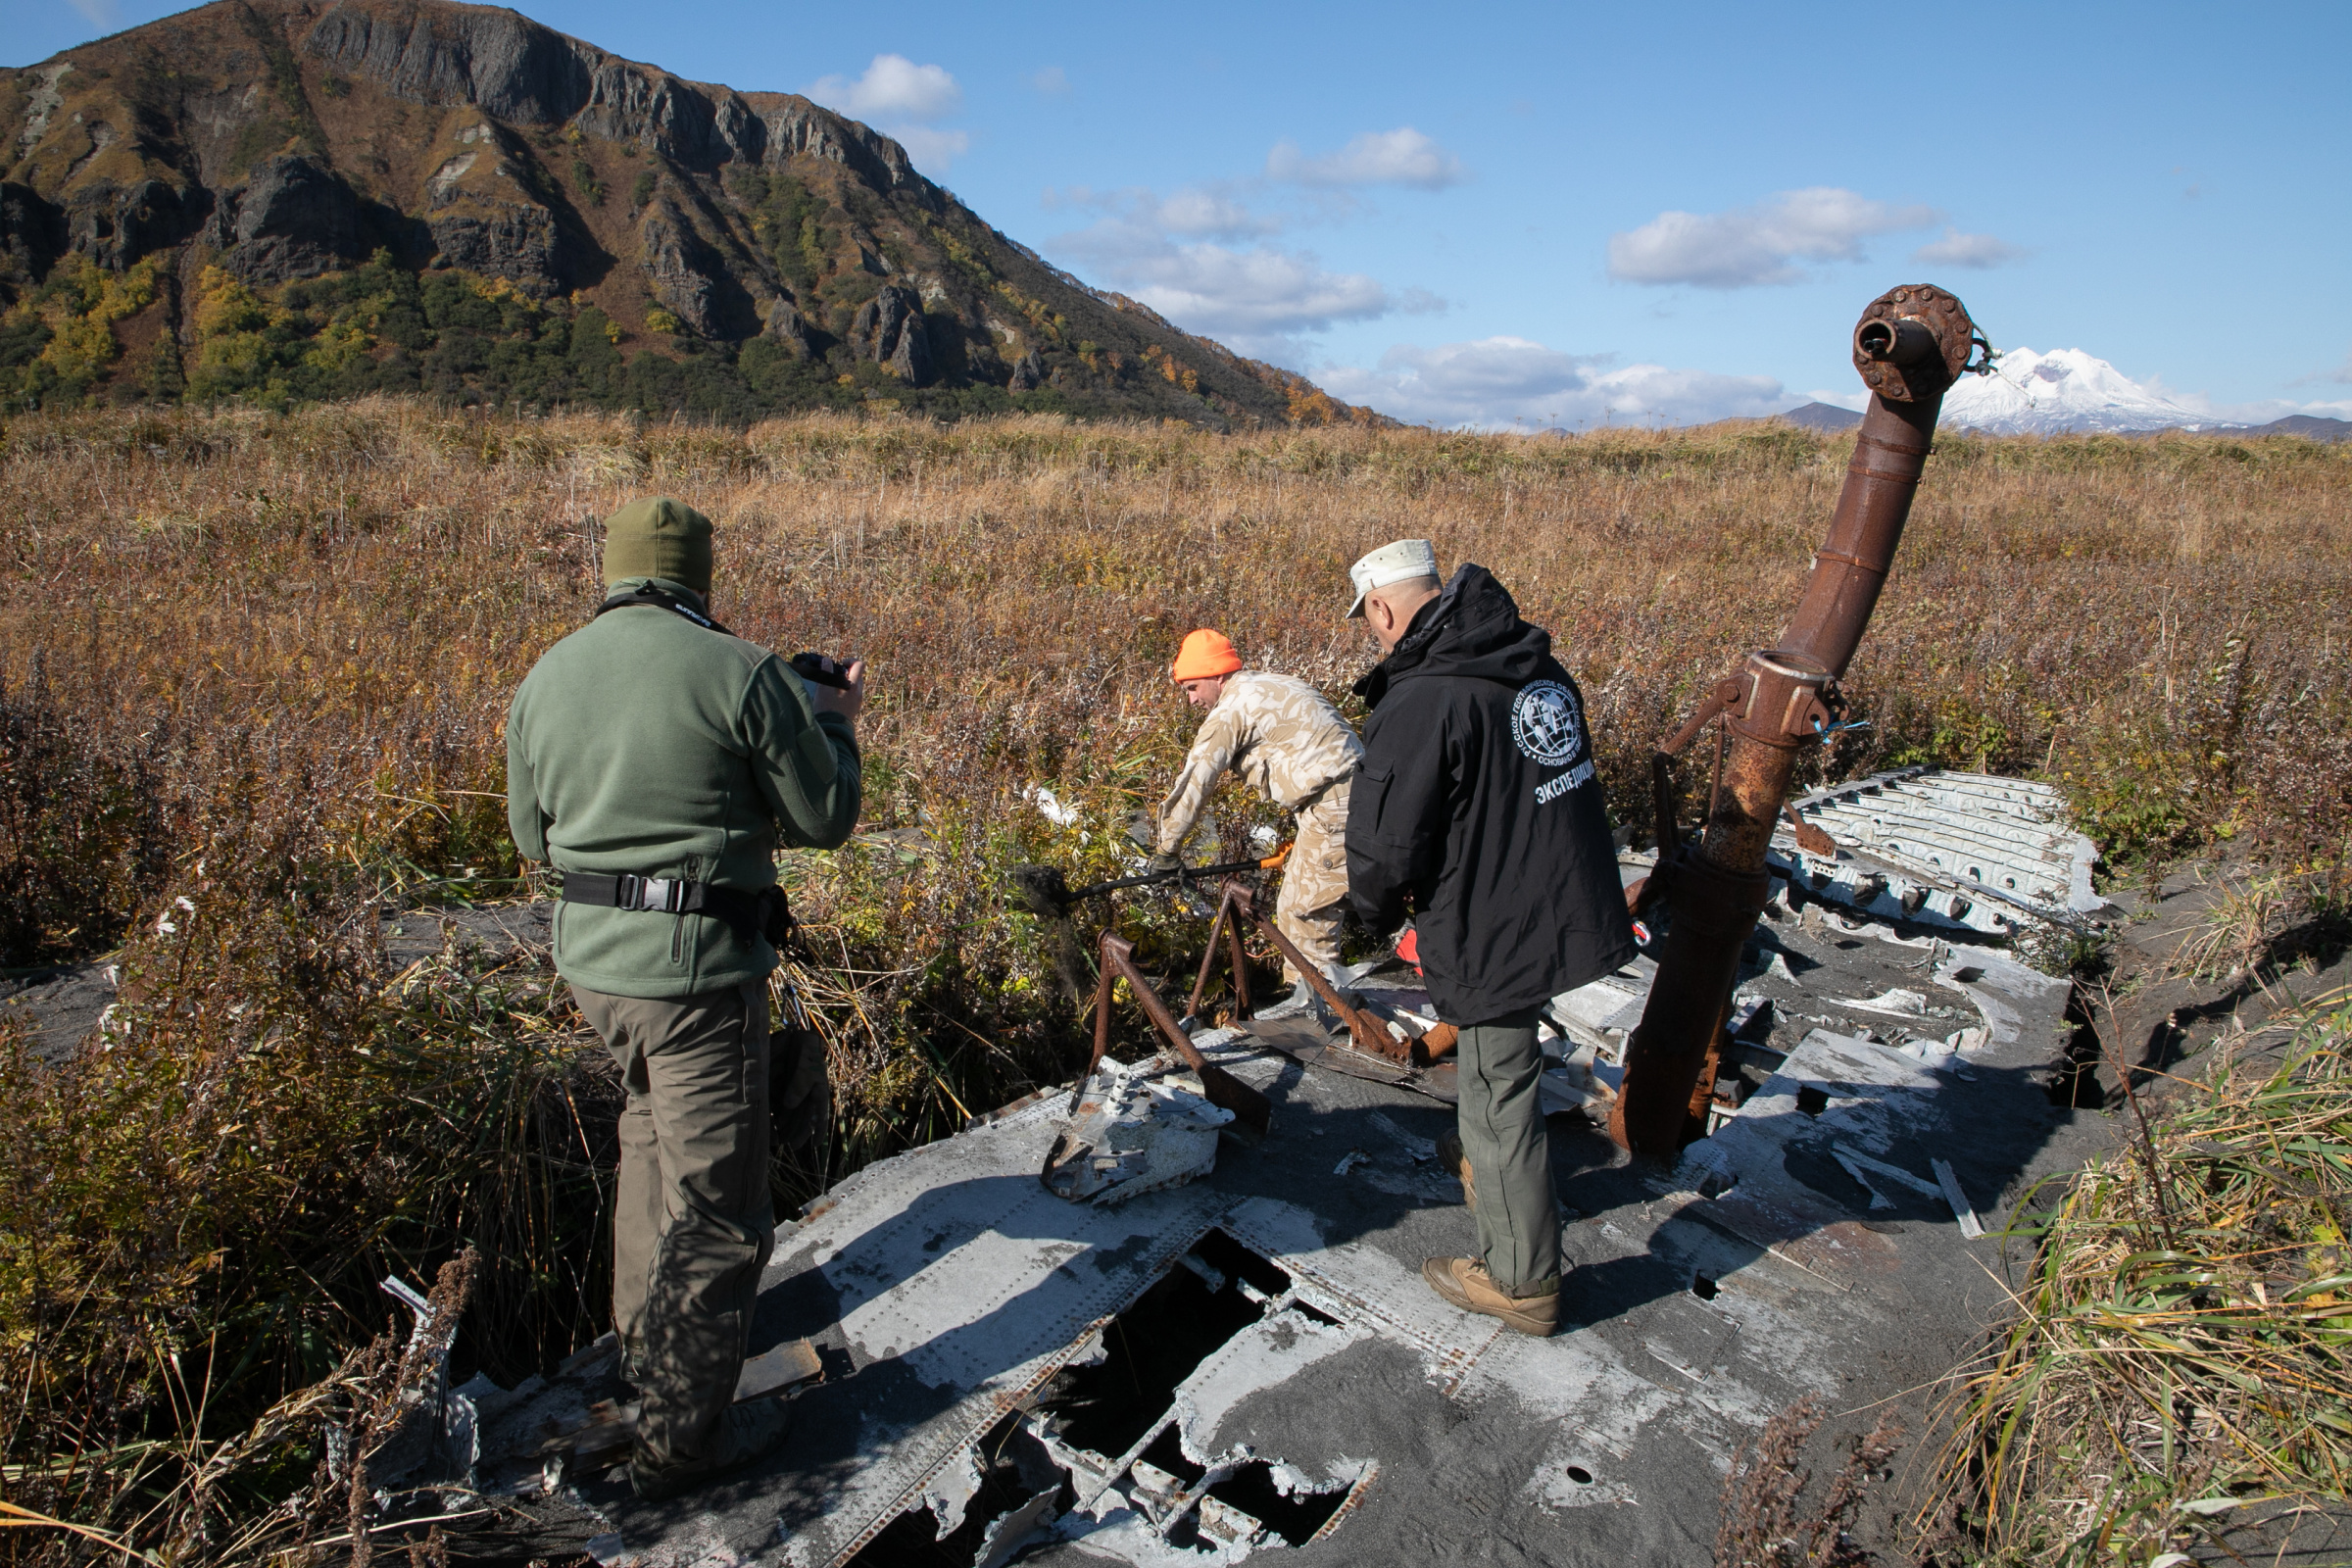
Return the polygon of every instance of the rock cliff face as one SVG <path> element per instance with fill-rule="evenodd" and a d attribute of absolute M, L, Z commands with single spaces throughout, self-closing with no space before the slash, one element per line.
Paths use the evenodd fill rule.
<path fill-rule="evenodd" d="M 512 11 L 427 0 L 222 0 L 0 76 L 0 371 L 23 370 L 16 403 L 97 394 L 134 373 L 65 324 L 103 295 L 109 330 L 214 366 L 216 393 L 262 359 L 207 349 L 207 322 L 271 318 L 279 391 L 416 383 L 463 395 L 515 395 L 521 387 L 493 355 L 443 354 L 455 308 L 427 290 L 414 331 L 348 309 L 361 283 L 378 299 L 451 273 L 502 313 L 497 330 L 563 371 L 529 384 L 533 394 L 608 400 L 677 379 L 632 364 L 645 355 L 738 388 L 751 409 L 887 398 L 944 410 L 1040 405 L 1222 424 L 1365 417 L 1294 376 L 1183 332 L 1129 300 L 1090 289 L 1004 237 L 913 169 L 898 143 L 801 97 L 690 82 L 555 32 Z M 34 373 L 68 337 L 84 346 L 82 371 Z M 161 327 L 138 333 L 121 313 L 147 296 Z M 154 280 L 106 294 L 91 271 Z M 161 396 L 172 376 L 157 371 L 142 385 Z M 205 306 L 235 285 L 236 309 Z"/>

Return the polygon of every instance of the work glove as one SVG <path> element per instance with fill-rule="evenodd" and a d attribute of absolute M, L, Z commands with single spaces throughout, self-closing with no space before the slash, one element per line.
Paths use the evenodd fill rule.
<path fill-rule="evenodd" d="M 1178 855 L 1168 852 L 1157 852 L 1148 857 L 1147 868 L 1153 873 L 1177 870 L 1181 867 L 1182 862 Z"/>

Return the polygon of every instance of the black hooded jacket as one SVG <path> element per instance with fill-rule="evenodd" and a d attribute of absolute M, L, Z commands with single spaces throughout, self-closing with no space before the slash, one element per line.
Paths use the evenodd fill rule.
<path fill-rule="evenodd" d="M 1353 688 L 1371 710 L 1364 757 L 1352 789 L 1346 846 L 1352 904 L 1375 933 L 1392 933 L 1411 913 L 1430 996 L 1443 1019 L 1466 1026 L 1530 1006 L 1622 966 L 1636 952 L 1579 689 L 1551 653 L 1548 633 L 1522 620 L 1508 592 L 1483 567 L 1467 563 L 1418 614 L 1395 650 Z"/>

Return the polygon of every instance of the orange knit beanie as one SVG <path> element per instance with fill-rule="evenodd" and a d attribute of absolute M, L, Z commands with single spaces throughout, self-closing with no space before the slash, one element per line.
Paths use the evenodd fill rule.
<path fill-rule="evenodd" d="M 1172 678 L 1177 682 L 1219 676 L 1240 670 L 1244 664 L 1229 640 L 1217 631 L 1203 628 L 1189 633 L 1184 640 L 1172 670 Z"/>

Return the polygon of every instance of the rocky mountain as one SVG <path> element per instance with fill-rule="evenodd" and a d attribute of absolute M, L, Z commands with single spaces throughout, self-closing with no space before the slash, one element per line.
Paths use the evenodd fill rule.
<path fill-rule="evenodd" d="M 900 144 L 804 98 L 688 81 L 547 29 L 514 11 L 429 0 L 221 0 L 0 75 L 0 400 L 19 408 L 99 397 L 299 398 L 409 389 L 472 400 L 677 408 L 740 418 L 780 409 L 879 403 L 946 415 L 1025 408 L 1231 425 L 1380 418 L 1330 399 L 1306 380 L 1182 331 L 1135 301 L 1090 288 L 1007 238 L 912 168 Z"/>

